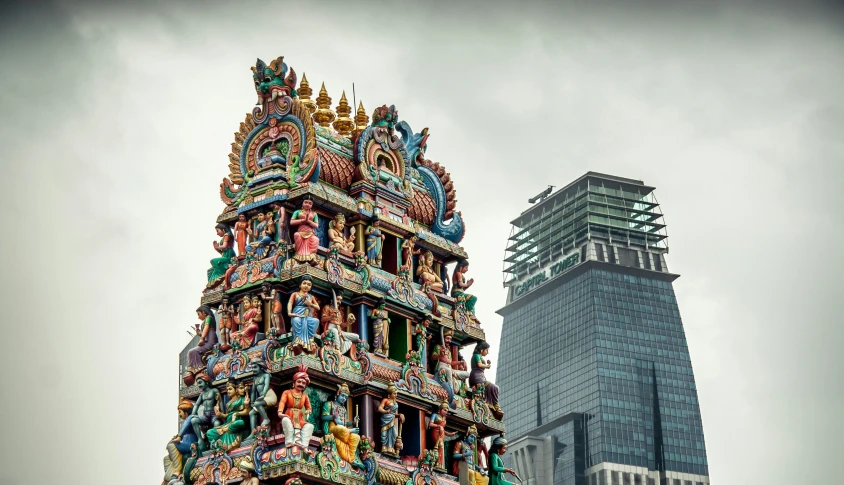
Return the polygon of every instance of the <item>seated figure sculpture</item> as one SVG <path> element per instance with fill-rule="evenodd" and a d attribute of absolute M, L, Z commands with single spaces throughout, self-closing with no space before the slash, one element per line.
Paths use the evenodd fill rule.
<path fill-rule="evenodd" d="M 190 455 L 191 451 L 191 445 L 197 442 L 197 436 L 194 430 L 189 416 L 193 409 L 194 403 L 186 399 L 182 399 L 178 406 L 178 412 L 182 425 L 178 434 L 174 436 L 166 446 L 167 455 L 164 459 L 165 474 L 163 483 L 167 483 L 176 478 L 182 473 L 184 464 L 185 457 Z"/>
<path fill-rule="evenodd" d="M 210 385 L 211 379 L 205 372 L 201 372 L 195 377 L 196 384 L 200 389 L 200 393 L 189 417 L 189 420 L 197 437 L 197 445 L 200 451 L 207 449 L 207 444 L 202 427 L 216 426 L 222 423 L 217 418 L 215 410 L 221 405 L 222 399 L 219 391 Z"/>
<path fill-rule="evenodd" d="M 335 305 L 328 304 L 323 307 L 321 317 L 321 322 L 324 328 L 322 334 L 323 340 L 328 335 L 332 336 L 331 340 L 334 346 L 341 355 L 349 352 L 351 359 L 357 359 L 356 347 L 355 343 L 360 342 L 360 337 L 355 333 L 345 331 L 346 327 L 354 324 L 356 320 L 354 315 L 350 314 L 344 319 L 343 312 L 341 308 L 343 297 L 342 293 L 335 296 Z"/>
<path fill-rule="evenodd" d="M 337 248 L 341 251 L 351 253 L 354 251 L 354 241 L 356 233 L 356 230 L 353 226 L 350 230 L 350 235 L 347 237 L 344 236 L 344 230 L 346 222 L 345 217 L 342 213 L 338 213 L 335 217 L 335 219 L 329 223 L 328 235 L 330 242 L 329 248 Z"/>
<path fill-rule="evenodd" d="M 302 448 L 307 448 L 315 426 L 307 420 L 312 411 L 311 402 L 305 391 L 310 382 L 306 366 L 300 366 L 299 370 L 293 377 L 293 388 L 283 392 L 278 404 L 278 415 L 281 419 L 283 431 L 285 438 L 285 447 L 298 446 Z"/>
<path fill-rule="evenodd" d="M 207 437 L 211 445 L 219 440 L 223 450 L 227 451 L 236 448 L 242 441 L 244 433 L 248 428 L 244 419 L 249 414 L 248 399 L 244 382 L 238 383 L 231 379 L 226 383 L 226 390 L 228 397 L 228 401 L 223 411 L 218 407 L 216 408 L 217 418 L 224 418 L 223 424 L 214 427 L 207 432 Z"/>
<path fill-rule="evenodd" d="M 477 442 L 477 428 L 473 425 L 468 428 L 465 438 L 457 443 L 453 456 L 454 460 L 454 475 L 460 477 L 460 484 L 477 485 L 488 485 L 489 481 L 488 474 L 478 465 L 478 458 L 479 454 L 476 446 Z M 465 463 L 465 470 L 460 470 L 463 468 L 462 463 Z"/>
<path fill-rule="evenodd" d="M 323 433 L 334 435 L 338 453 L 342 459 L 351 464 L 356 464 L 356 451 L 361 438 L 357 427 L 358 417 L 351 421 L 347 420 L 346 402 L 350 393 L 348 386 L 344 383 L 338 387 L 337 395 L 334 401 L 327 401 L 323 406 L 321 416 L 323 424 Z"/>

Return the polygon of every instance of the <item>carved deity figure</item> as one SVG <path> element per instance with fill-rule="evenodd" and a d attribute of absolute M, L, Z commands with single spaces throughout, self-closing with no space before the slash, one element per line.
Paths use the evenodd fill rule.
<path fill-rule="evenodd" d="M 471 371 L 469 377 L 469 386 L 474 387 L 480 385 L 485 385 L 484 395 L 485 401 L 493 411 L 500 413 L 502 412 L 498 401 L 499 389 L 497 385 L 486 380 L 485 375 L 485 369 L 491 368 L 491 361 L 484 358 L 489 354 L 490 345 L 486 341 L 482 341 L 475 346 L 471 361 Z"/>
<path fill-rule="evenodd" d="M 291 293 L 288 303 L 288 314 L 291 318 L 292 335 L 293 339 L 292 344 L 295 349 L 309 353 L 313 353 L 315 349 L 314 337 L 317 332 L 319 324 L 319 319 L 315 317 L 319 312 L 319 304 L 314 296 L 310 292 L 313 283 L 311 277 L 306 275 L 302 277 L 299 291 Z"/>
<path fill-rule="evenodd" d="M 415 246 L 419 236 L 413 235 L 404 241 L 401 246 L 402 252 L 402 268 L 406 269 L 408 273 L 412 273 L 413 265 L 412 256 L 421 254 L 421 249 L 416 249 Z"/>
<path fill-rule="evenodd" d="M 296 250 L 294 258 L 301 263 L 306 263 L 317 264 L 316 257 L 319 244 L 319 239 L 315 231 L 318 227 L 318 216 L 316 212 L 312 210 L 313 204 L 313 200 L 307 199 L 302 202 L 302 208 L 293 213 L 290 223 L 291 227 L 297 227 L 296 231 L 293 235 L 293 239 Z"/>
<path fill-rule="evenodd" d="M 245 214 L 239 214 L 238 219 L 234 226 L 235 232 L 235 239 L 237 246 L 237 256 L 242 257 L 246 255 L 247 238 L 249 225 Z"/>
<path fill-rule="evenodd" d="M 380 268 L 382 259 L 383 240 L 387 237 L 382 232 L 380 228 L 380 220 L 376 219 L 371 226 L 368 226 L 365 231 L 365 249 L 367 261 L 369 264 Z"/>
<path fill-rule="evenodd" d="M 356 348 L 356 343 L 361 342 L 358 334 L 345 331 L 345 329 L 355 323 L 356 319 L 351 313 L 344 319 L 342 307 L 343 298 L 342 294 L 337 294 L 334 299 L 334 304 L 328 304 L 323 307 L 321 315 L 321 322 L 323 327 L 322 334 L 324 340 L 328 334 L 332 335 L 333 344 L 340 354 L 350 353 L 350 358 L 357 359 Z"/>
<path fill-rule="evenodd" d="M 466 311 L 474 317 L 475 305 L 477 300 L 476 296 L 466 293 L 466 291 L 474 283 L 473 279 L 466 280 L 465 275 L 469 267 L 469 261 L 462 259 L 458 261 L 453 274 L 451 296 L 455 298 L 462 296 L 465 298 Z"/>
<path fill-rule="evenodd" d="M 443 289 L 443 284 L 442 280 L 433 268 L 434 257 L 431 251 L 426 251 L 419 260 L 418 267 L 416 273 L 419 278 L 419 282 L 423 287 L 427 287 L 436 292 L 442 293 Z"/>
<path fill-rule="evenodd" d="M 452 360 L 451 347 L 451 343 L 453 331 L 449 329 L 442 330 L 442 343 L 434 346 L 432 353 L 432 357 L 437 363 L 437 371 L 435 375 L 436 379 L 447 391 L 449 398 L 449 403 L 452 408 L 456 408 L 455 391 L 459 386 L 460 382 L 468 378 L 470 373 L 462 368 L 466 365 L 458 360 Z"/>
<path fill-rule="evenodd" d="M 436 468 L 445 470 L 445 444 L 446 438 L 454 437 L 457 433 L 452 431 L 447 431 L 445 427 L 446 425 L 449 406 L 446 402 L 441 403 L 437 412 L 431 415 L 428 425 L 431 435 L 431 449 L 437 452 L 437 459 Z"/>
<path fill-rule="evenodd" d="M 417 323 L 414 327 L 413 333 L 417 351 L 422 355 L 425 355 L 425 349 L 429 340 L 431 340 L 433 336 L 429 331 L 429 327 L 432 321 L 430 316 L 426 315 L 421 322 Z"/>
<path fill-rule="evenodd" d="M 490 452 L 489 475 L 489 485 L 513 485 L 513 482 L 506 481 L 503 474 L 508 473 L 518 478 L 514 470 L 509 468 L 504 467 L 502 456 L 506 451 L 508 445 L 503 433 L 493 440 Z"/>
<path fill-rule="evenodd" d="M 477 442 L 477 428 L 473 425 L 468 428 L 466 435 L 463 440 L 459 441 L 456 445 L 453 457 L 455 459 L 454 466 L 454 475 L 460 477 L 460 484 L 477 485 L 488 485 L 489 478 L 486 472 L 479 464 L 479 454 L 476 446 Z M 461 462 L 466 464 L 465 471 L 461 471 Z M 465 481 L 463 475 L 465 473 Z"/>
<path fill-rule="evenodd" d="M 337 248 L 341 251 L 350 253 L 354 251 L 354 238 L 357 230 L 353 227 L 350 230 L 350 235 L 347 237 L 344 236 L 344 229 L 346 224 L 345 217 L 342 213 L 338 213 L 333 221 L 330 222 L 328 232 L 330 243 L 329 248 Z"/>
<path fill-rule="evenodd" d="M 369 316 L 371 320 L 371 326 L 373 334 L 373 341 L 374 353 L 382 355 L 387 355 L 389 350 L 389 327 L 390 321 L 386 307 L 386 302 L 382 297 L 377 303 L 375 309 L 371 310 Z"/>
<path fill-rule="evenodd" d="M 270 314 L 272 328 L 271 329 L 271 336 L 275 337 L 279 337 L 287 333 L 283 313 L 283 306 L 280 295 L 276 289 L 269 290 L 269 285 L 264 285 L 262 288 L 261 298 L 265 301 L 269 301 L 271 303 Z"/>
<path fill-rule="evenodd" d="M 293 377 L 293 388 L 283 392 L 278 404 L 278 415 L 282 422 L 282 427 L 285 438 L 285 447 L 296 445 L 303 448 L 307 448 L 314 429 L 313 425 L 306 420 L 312 411 L 311 401 L 305 391 L 310 382 L 306 366 L 300 366 L 299 370 Z"/>
<path fill-rule="evenodd" d="M 239 462 L 237 466 L 242 472 L 243 479 L 240 483 L 240 485 L 260 485 L 260 481 L 257 475 L 255 470 L 254 465 L 251 460 L 247 458 Z"/>
<path fill-rule="evenodd" d="M 262 419 L 260 426 L 268 426 L 270 421 L 265 408 L 275 406 L 278 402 L 277 396 L 271 387 L 271 376 L 267 371 L 267 367 L 265 361 L 260 357 L 256 357 L 249 363 L 255 374 L 250 395 L 251 408 L 249 412 L 250 424 L 251 433 L 247 439 L 254 437 L 259 417 Z"/>
<path fill-rule="evenodd" d="M 196 311 L 197 317 L 202 323 L 198 331 L 200 338 L 197 346 L 188 352 L 188 366 L 191 371 L 195 371 L 204 367 L 202 359 L 203 355 L 214 347 L 218 342 L 216 327 L 216 320 L 213 312 L 210 307 L 206 305 L 201 305 Z"/>
<path fill-rule="evenodd" d="M 247 227 L 247 231 L 254 241 L 247 245 L 247 252 L 254 252 L 257 257 L 263 257 L 267 247 L 273 243 L 273 236 L 275 233 L 275 226 L 273 212 L 269 212 L 265 214 L 259 213 L 257 217 L 257 223 L 254 229 L 251 227 Z"/>
<path fill-rule="evenodd" d="M 207 271 L 207 280 L 209 287 L 217 284 L 228 268 L 231 263 L 231 259 L 236 256 L 233 249 L 234 237 L 230 228 L 225 224 L 221 223 L 216 225 L 215 229 L 221 241 L 214 241 L 213 246 L 220 256 L 210 261 L 211 267 Z"/>
<path fill-rule="evenodd" d="M 218 308 L 218 313 L 220 320 L 220 339 L 221 349 L 225 351 L 230 347 L 230 336 L 233 328 L 234 314 L 235 310 L 233 305 L 230 302 L 229 298 L 224 296 L 220 305 Z"/>
<path fill-rule="evenodd" d="M 247 296 L 243 297 L 242 308 L 242 316 L 239 318 L 240 330 L 231 334 L 232 346 L 243 351 L 255 344 L 257 336 L 263 322 L 262 306 L 261 301 L 256 294 L 251 299 Z"/>
<path fill-rule="evenodd" d="M 197 437 L 198 447 L 202 450 L 207 449 L 207 444 L 202 428 L 205 427 L 220 425 L 220 421 L 217 419 L 215 409 L 221 404 L 222 399 L 219 391 L 210 385 L 211 379 L 206 373 L 202 372 L 196 376 L 196 383 L 201 391 L 191 413 L 189 420 Z"/>
<path fill-rule="evenodd" d="M 239 446 L 243 438 L 243 433 L 248 429 L 244 419 L 249 413 L 249 404 L 245 384 L 236 382 L 231 378 L 226 385 L 226 392 L 228 399 L 225 406 L 222 410 L 219 406 L 215 409 L 217 418 L 224 419 L 223 424 L 214 427 L 206 432 L 210 445 L 219 441 L 223 450 L 227 451 Z"/>
<path fill-rule="evenodd" d="M 404 415 L 398 412 L 397 389 L 394 385 L 390 384 L 387 389 L 387 397 L 382 400 L 378 408 L 378 412 L 382 413 L 381 422 L 381 435 L 382 453 L 396 456 L 399 454 L 401 447 L 396 445 L 401 441 L 401 427 L 405 419 Z"/>
<path fill-rule="evenodd" d="M 323 406 L 321 416 L 323 424 L 323 433 L 334 435 L 338 453 L 342 459 L 351 464 L 356 464 L 355 457 L 358 445 L 360 441 L 359 430 L 357 427 L 359 417 L 357 415 L 352 422 L 347 419 L 347 412 L 346 403 L 350 393 L 347 385 L 344 383 L 338 387 L 337 395 L 334 401 L 327 401 Z"/>
<path fill-rule="evenodd" d="M 185 457 L 190 455 L 191 451 L 191 445 L 197 442 L 198 439 L 191 422 L 188 418 L 194 407 L 194 402 L 184 399 L 182 399 L 178 406 L 178 414 L 181 425 L 179 433 L 172 438 L 168 443 L 166 447 L 167 455 L 164 459 L 164 467 L 165 471 L 163 483 L 167 483 L 182 474 Z"/>

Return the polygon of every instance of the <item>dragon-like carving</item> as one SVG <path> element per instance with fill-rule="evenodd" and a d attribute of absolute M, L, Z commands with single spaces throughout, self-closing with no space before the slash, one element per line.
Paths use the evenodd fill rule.
<path fill-rule="evenodd" d="M 434 199 L 436 206 L 436 216 L 432 224 L 431 231 L 449 241 L 459 243 L 465 234 L 465 226 L 459 211 L 454 211 L 456 200 L 454 191 L 449 176 L 445 173 L 447 182 L 443 183 L 438 173 L 429 165 L 417 167 L 424 184 Z M 450 218 L 449 224 L 444 222 Z M 424 161 L 432 164 L 434 163 L 426 160 Z M 436 168 L 443 168 L 437 164 Z"/>
<path fill-rule="evenodd" d="M 257 59 L 256 65 L 252 67 L 254 85 L 259 98 L 259 103 L 267 101 L 272 101 L 281 96 L 289 96 L 296 99 L 297 95 L 295 88 L 297 79 L 295 71 L 291 68 L 287 75 L 288 67 L 283 61 L 282 55 L 267 65 L 261 59 Z"/>

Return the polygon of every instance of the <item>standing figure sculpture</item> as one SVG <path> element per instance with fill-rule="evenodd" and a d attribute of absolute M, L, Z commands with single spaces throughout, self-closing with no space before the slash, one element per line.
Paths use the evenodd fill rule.
<path fill-rule="evenodd" d="M 293 339 L 292 344 L 293 348 L 298 352 L 303 350 L 308 353 L 313 353 L 315 349 L 314 337 L 317 332 L 319 324 L 319 319 L 315 317 L 319 311 L 319 305 L 314 296 L 309 293 L 312 287 L 312 279 L 307 275 L 302 277 L 299 291 L 291 293 L 288 303 L 288 314 L 291 318 L 292 335 Z"/>
<path fill-rule="evenodd" d="M 357 415 L 353 421 L 347 420 L 347 414 L 346 403 L 350 393 L 347 385 L 344 383 L 339 385 L 337 395 L 334 401 L 328 401 L 324 403 L 321 415 L 323 426 L 323 432 L 334 436 L 337 448 L 337 451 L 341 458 L 350 464 L 356 464 L 356 459 L 355 457 L 358 445 L 360 441 L 359 431 L 357 427 L 358 419 Z"/>
<path fill-rule="evenodd" d="M 253 296 L 251 301 L 248 295 L 243 298 L 242 307 L 243 313 L 239 321 L 240 325 L 240 330 L 231 334 L 232 346 L 239 350 L 244 350 L 252 346 L 256 343 L 257 335 L 263 323 L 262 303 L 257 295 Z"/>
<path fill-rule="evenodd" d="M 466 281 L 465 274 L 469 267 L 468 260 L 462 259 L 457 262 L 454 271 L 452 281 L 453 284 L 451 292 L 451 296 L 456 299 L 459 296 L 464 296 L 465 300 L 466 311 L 474 318 L 475 305 L 478 298 L 465 292 L 474 282 L 473 278 Z"/>
<path fill-rule="evenodd" d="M 442 330 L 442 343 L 435 346 L 432 352 L 432 357 L 437 363 L 436 380 L 444 387 L 448 394 L 450 404 L 452 408 L 456 408 L 455 390 L 459 387 L 457 380 L 462 381 L 468 378 L 470 374 L 467 370 L 455 370 L 455 368 L 459 369 L 463 366 L 459 360 L 452 360 L 451 347 L 451 342 L 453 331 L 449 329 Z"/>
<path fill-rule="evenodd" d="M 323 326 L 322 336 L 324 340 L 329 334 L 332 335 L 333 345 L 341 355 L 347 352 L 353 360 L 357 360 L 357 348 L 356 343 L 360 342 L 360 337 L 355 333 L 345 331 L 347 326 L 354 324 L 356 320 L 354 315 L 350 314 L 344 319 L 343 312 L 341 309 L 343 298 L 342 294 L 336 294 L 334 298 L 333 304 L 327 304 L 323 307 L 321 317 L 321 322 Z"/>
<path fill-rule="evenodd" d="M 354 250 L 354 241 L 356 230 L 353 226 L 350 230 L 350 235 L 347 237 L 344 236 L 344 230 L 346 222 L 345 217 L 342 213 L 338 213 L 333 221 L 330 222 L 328 232 L 330 243 L 329 248 L 337 248 L 341 251 L 352 253 Z"/>
<path fill-rule="evenodd" d="M 434 292 L 442 293 L 443 289 L 443 284 L 442 280 L 433 269 L 434 258 L 433 253 L 429 250 L 424 253 L 422 257 L 420 257 L 418 267 L 416 273 L 419 278 L 419 282 L 423 287 L 427 287 Z"/>
<path fill-rule="evenodd" d="M 467 483 L 470 485 L 488 485 L 489 478 L 486 472 L 480 466 L 478 462 L 479 454 L 476 448 L 477 438 L 477 428 L 472 424 L 468 429 L 465 438 L 457 443 L 453 457 L 455 459 L 454 466 L 454 475 L 460 477 L 460 483 Z M 465 463 L 465 471 L 461 471 L 461 462 Z M 466 475 L 466 480 L 461 476 L 464 472 Z"/>
<path fill-rule="evenodd" d="M 316 212 L 312 211 L 313 201 L 309 199 L 305 199 L 302 203 L 302 208 L 293 213 L 290 223 L 291 227 L 297 227 L 296 231 L 293 236 L 293 239 L 296 250 L 294 257 L 300 263 L 309 263 L 313 265 L 317 264 L 316 256 L 319 245 L 319 239 L 315 232 L 318 227 L 318 216 Z"/>
<path fill-rule="evenodd" d="M 431 433 L 431 449 L 437 452 L 437 459 L 436 468 L 445 470 L 445 442 L 447 437 L 450 438 L 454 437 L 457 433 L 452 431 L 445 430 L 449 406 L 446 402 L 441 403 L 437 412 L 433 413 L 428 424 L 428 427 Z"/>
<path fill-rule="evenodd" d="M 197 442 L 198 439 L 191 422 L 188 418 L 194 407 L 194 403 L 186 399 L 182 399 L 178 406 L 178 413 L 181 424 L 179 433 L 172 438 L 166 447 L 167 455 L 164 459 L 164 463 L 165 473 L 163 483 L 167 483 L 182 474 L 185 457 L 191 454 L 191 445 Z"/>
<path fill-rule="evenodd" d="M 369 264 L 381 268 L 383 242 L 386 237 L 382 232 L 380 228 L 380 220 L 376 219 L 371 226 L 368 226 L 365 231 L 365 249 L 367 261 Z"/>
<path fill-rule="evenodd" d="M 271 324 L 270 337 L 280 337 L 287 333 L 283 315 L 283 306 L 280 295 L 276 289 L 269 290 L 269 285 L 265 284 L 262 288 L 262 292 L 260 295 L 263 300 L 271 302 L 271 307 L 270 311 L 271 319 Z"/>
<path fill-rule="evenodd" d="M 432 322 L 431 316 L 425 315 L 422 321 L 416 324 L 413 331 L 415 344 L 416 344 L 416 349 L 423 357 L 425 354 L 425 349 L 429 340 L 434 336 L 429 331 L 429 327 Z"/>
<path fill-rule="evenodd" d="M 265 408 L 275 406 L 278 402 L 277 396 L 271 387 L 271 376 L 267 371 L 266 362 L 260 357 L 254 357 L 250 364 L 255 373 L 250 395 L 251 408 L 249 412 L 250 424 L 250 428 L 251 432 L 247 439 L 255 438 L 255 430 L 258 425 L 258 417 L 262 419 L 260 426 L 266 427 L 271 423 Z"/>
<path fill-rule="evenodd" d="M 278 404 L 278 415 L 281 419 L 282 427 L 285 438 L 285 447 L 298 446 L 302 448 L 307 448 L 315 426 L 307 421 L 312 411 L 311 402 L 305 391 L 310 382 L 306 366 L 300 366 L 298 371 L 293 377 L 293 389 L 289 389 L 283 392 Z"/>
<path fill-rule="evenodd" d="M 234 237 L 230 229 L 226 224 L 220 223 L 215 226 L 217 234 L 221 239 L 219 242 L 214 240 L 213 247 L 221 255 L 210 261 L 211 267 L 207 271 L 207 281 L 209 287 L 213 286 L 221 281 L 221 279 L 230 265 L 232 258 L 236 256 L 233 249 Z"/>
<path fill-rule="evenodd" d="M 226 351 L 230 346 L 230 335 L 232 331 L 234 315 L 234 307 L 227 296 L 224 296 L 218 309 L 218 314 L 220 318 L 220 336 L 221 350 Z"/>
<path fill-rule="evenodd" d="M 201 391 L 191 413 L 189 420 L 197 437 L 197 443 L 198 447 L 201 451 L 207 449 L 207 443 L 201 427 L 217 426 L 221 423 L 217 419 L 215 410 L 223 402 L 219 391 L 210 386 L 211 379 L 206 373 L 202 372 L 196 376 L 196 383 Z"/>
<path fill-rule="evenodd" d="M 197 317 L 202 323 L 198 331 L 200 339 L 197 346 L 188 352 L 188 366 L 191 371 L 196 371 L 204 367 L 202 359 L 203 355 L 214 347 L 218 342 L 216 327 L 216 321 L 213 312 L 210 307 L 206 305 L 201 305 L 196 311 Z"/>
<path fill-rule="evenodd" d="M 401 246 L 402 252 L 402 268 L 406 269 L 408 273 L 412 273 L 413 265 L 412 256 L 421 254 L 421 249 L 416 249 L 415 246 L 419 236 L 413 235 L 404 241 Z"/>
<path fill-rule="evenodd" d="M 373 341 L 374 353 L 386 356 L 389 350 L 389 325 L 390 321 L 386 308 L 386 302 L 382 297 L 377 303 L 375 309 L 371 310 L 369 316 L 371 320 L 371 326 L 373 334 Z"/>
<path fill-rule="evenodd" d="M 238 219 L 234 226 L 235 232 L 235 240 L 237 244 L 237 256 L 241 258 L 245 256 L 246 250 L 249 225 L 245 214 L 239 214 Z"/>
<path fill-rule="evenodd" d="M 378 408 L 378 412 L 382 413 L 381 422 L 381 442 L 382 448 L 380 452 L 398 457 L 401 447 L 396 445 L 401 441 L 401 426 L 404 422 L 405 418 L 403 414 L 398 413 L 397 389 L 394 385 L 390 384 L 387 389 L 387 397 L 382 400 Z"/>
<path fill-rule="evenodd" d="M 218 407 L 216 409 L 216 414 L 218 418 L 225 419 L 222 425 L 215 426 L 206 433 L 210 444 L 220 441 L 223 450 L 227 451 L 237 447 L 241 442 L 243 437 L 243 433 L 247 428 L 244 418 L 249 414 L 248 403 L 248 399 L 245 395 L 246 391 L 244 383 L 238 383 L 231 379 L 226 383 L 226 391 L 228 398 L 224 411 Z"/>
<path fill-rule="evenodd" d="M 482 341 L 475 346 L 471 361 L 471 371 L 469 377 L 469 386 L 473 388 L 478 385 L 484 385 L 484 398 L 490 409 L 497 413 L 502 413 L 498 400 L 499 390 L 497 385 L 486 380 L 485 375 L 485 369 L 491 368 L 491 361 L 484 358 L 488 355 L 490 346 L 486 341 Z"/>
<path fill-rule="evenodd" d="M 502 456 L 506 451 L 508 445 L 503 433 L 493 440 L 490 452 L 489 477 L 489 485 L 512 485 L 514 483 L 504 480 L 504 474 L 508 473 L 516 477 L 514 470 L 504 467 Z"/>

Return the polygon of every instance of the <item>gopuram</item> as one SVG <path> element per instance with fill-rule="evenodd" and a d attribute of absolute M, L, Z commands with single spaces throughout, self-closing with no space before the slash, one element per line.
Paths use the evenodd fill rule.
<path fill-rule="evenodd" d="M 214 253 L 195 318 L 199 341 L 190 351 L 179 394 L 180 429 L 167 445 L 162 484 L 282 484 L 406 485 L 507 484 L 500 455 L 507 449 L 497 387 L 485 379 L 489 346 L 476 313 L 467 253 L 460 245 L 466 226 L 457 209 L 454 184 L 443 166 L 426 158 L 428 129 L 415 133 L 392 105 L 377 107 L 369 118 L 361 102 L 354 115 L 344 92 L 334 110 L 324 84 L 315 98 L 304 74 L 297 85 L 297 74 L 280 57 L 267 64 L 259 59 L 251 72 L 259 103 L 238 127 L 229 157 L 229 174 L 219 186 L 225 207 L 216 220 Z M 476 344 L 468 363 L 460 351 L 463 346 Z M 489 451 L 481 439 L 495 436 Z"/>

